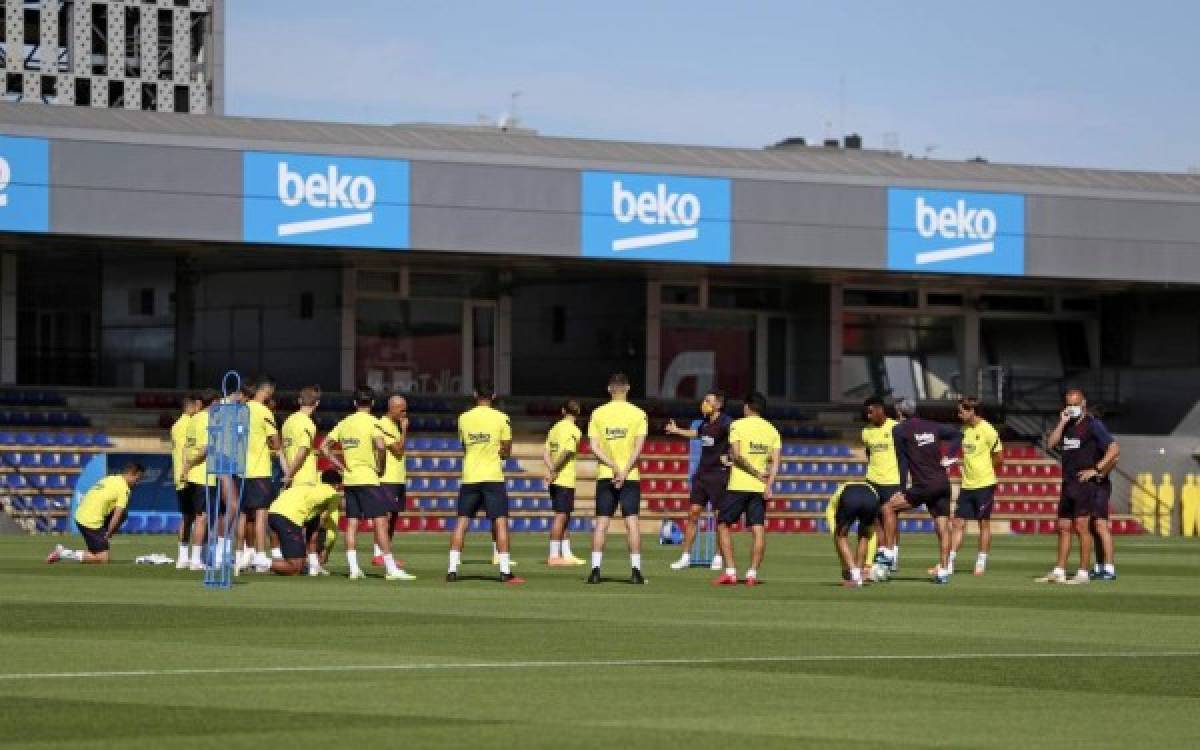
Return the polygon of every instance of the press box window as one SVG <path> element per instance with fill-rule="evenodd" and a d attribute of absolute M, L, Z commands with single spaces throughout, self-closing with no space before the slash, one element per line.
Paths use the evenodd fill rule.
<path fill-rule="evenodd" d="M 916 290 L 858 289 L 846 289 L 843 293 L 843 302 L 846 307 L 879 307 L 916 308 L 918 304 L 918 294 Z"/>

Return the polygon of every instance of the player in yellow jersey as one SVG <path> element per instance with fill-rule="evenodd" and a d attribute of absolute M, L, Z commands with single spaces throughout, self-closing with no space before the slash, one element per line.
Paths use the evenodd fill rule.
<path fill-rule="evenodd" d="M 406 447 L 409 422 L 407 415 L 407 401 L 403 396 L 393 395 L 388 400 L 386 414 L 378 419 L 378 427 L 384 438 L 385 456 L 385 465 L 381 480 L 381 487 L 385 497 L 390 504 L 390 511 L 386 519 L 389 541 L 388 551 L 392 551 L 391 544 L 394 539 L 396 524 L 400 514 L 405 509 L 406 499 Z M 384 550 L 376 543 L 372 561 L 373 565 L 382 565 Z"/>
<path fill-rule="evenodd" d="M 645 584 L 641 568 L 639 511 L 641 498 L 638 464 L 648 431 L 648 421 L 645 411 L 627 401 L 631 384 L 624 373 L 615 373 L 608 380 L 608 391 L 611 400 L 593 411 L 589 420 L 588 435 L 592 452 L 598 462 L 595 507 L 595 527 L 593 538 L 589 584 L 601 583 L 601 567 L 607 534 L 613 515 L 620 509 L 625 522 L 631 567 L 630 583 Z"/>
<path fill-rule="evenodd" d="M 949 558 L 950 568 L 953 569 L 957 553 L 963 542 L 967 521 L 974 520 L 979 523 L 979 547 L 974 572 L 976 576 L 985 574 L 991 539 L 991 519 L 997 482 L 996 472 L 1003 463 L 1003 446 L 995 428 L 979 415 L 979 399 L 965 396 L 958 401 L 957 414 L 963 425 L 961 448 L 961 459 L 951 459 L 961 464 L 961 485 L 952 526 L 952 546 Z"/>
<path fill-rule="evenodd" d="M 185 457 L 182 471 L 187 483 L 186 491 L 187 504 L 194 518 L 192 526 L 189 570 L 199 571 L 204 569 L 203 551 L 207 530 L 207 494 L 212 493 L 216 497 L 216 477 L 206 478 L 206 467 L 209 420 L 212 408 L 219 398 L 218 392 L 210 388 L 200 392 L 196 398 L 198 408 L 188 423 L 185 444 Z"/>
<path fill-rule="evenodd" d="M 555 514 L 550 531 L 550 546 L 547 564 L 553 566 L 569 566 L 584 565 L 585 561 L 574 556 L 571 551 L 568 529 L 571 515 L 574 509 L 576 482 L 576 462 L 581 434 L 576 422 L 582 410 L 578 401 L 568 399 L 561 408 L 561 418 L 548 433 L 543 452 L 543 461 L 546 471 L 546 480 L 553 510 Z"/>
<path fill-rule="evenodd" d="M 840 486 L 831 501 L 831 505 L 835 507 L 834 518 L 831 524 L 835 546 L 842 564 L 842 586 L 860 587 L 864 584 L 863 569 L 869 557 L 871 543 L 874 539 L 874 529 L 880 513 L 880 497 L 872 484 L 864 482 L 846 482 Z M 848 539 L 850 528 L 858 523 L 858 542 L 855 550 L 851 549 Z"/>
<path fill-rule="evenodd" d="M 318 483 L 314 484 L 297 485 L 283 491 L 272 503 L 269 509 L 269 522 L 272 532 L 278 536 L 281 557 L 272 561 L 270 571 L 279 575 L 290 576 L 300 575 L 305 572 L 306 560 L 310 574 L 318 574 L 322 570 L 319 559 L 319 547 L 323 538 L 323 526 L 332 510 L 336 509 L 341 498 L 341 475 L 336 471 L 328 470 L 323 472 Z"/>
<path fill-rule="evenodd" d="M 502 583 L 521 584 L 524 580 L 512 574 L 508 526 L 508 501 L 502 465 L 511 453 L 512 433 L 509 417 L 493 407 L 496 392 L 489 381 L 479 381 L 474 388 L 475 407 L 460 415 L 458 421 L 459 437 L 464 447 L 463 467 L 457 502 L 457 519 L 450 545 L 447 582 L 457 582 L 463 546 L 471 519 L 482 510 L 491 523 L 497 551 Z"/>
<path fill-rule="evenodd" d="M 195 516 L 184 470 L 185 456 L 187 449 L 187 436 L 189 423 L 199 407 L 199 400 L 193 394 L 186 394 L 181 399 L 181 413 L 170 429 L 170 437 L 173 478 L 181 520 L 178 536 L 179 540 L 176 569 L 185 569 L 189 567 L 189 548 Z"/>
<path fill-rule="evenodd" d="M 772 495 L 774 482 L 780 467 L 782 439 L 777 429 L 761 416 L 766 411 L 766 398 L 759 392 L 745 397 L 742 417 L 731 424 L 729 437 L 732 466 L 727 491 L 722 499 L 718 514 L 718 544 L 726 566 L 723 575 L 713 581 L 714 585 L 736 585 L 738 581 L 730 526 L 743 519 L 753 535 L 751 562 L 744 581 L 748 587 L 758 585 L 758 570 L 765 554 L 765 505 Z"/>
<path fill-rule="evenodd" d="M 76 550 L 65 549 L 60 543 L 47 557 L 46 563 L 66 561 L 88 564 L 107 564 L 110 560 L 110 540 L 118 531 L 125 517 L 132 488 L 144 477 L 145 469 L 141 464 L 127 463 L 119 475 L 109 475 L 100 480 L 87 491 L 75 511 L 74 521 L 85 542 L 86 549 Z"/>
<path fill-rule="evenodd" d="M 297 410 L 286 418 L 281 428 L 281 444 L 280 459 L 282 474 L 282 487 L 287 488 L 294 485 L 312 485 L 318 482 L 317 454 L 315 442 L 317 431 L 313 416 L 320 403 L 321 389 L 316 384 L 301 388 L 297 398 Z"/>
<path fill-rule="evenodd" d="M 861 438 L 868 461 L 865 481 L 871 485 L 883 503 L 902 491 L 900 483 L 899 454 L 896 445 L 895 430 L 899 423 L 888 414 L 888 410 L 883 399 L 873 395 L 864 401 L 864 409 L 867 425 L 862 429 Z M 898 569 L 898 542 L 884 550 L 880 548 L 872 554 L 875 565 L 883 566 L 893 573 Z M 881 524 L 875 524 L 872 528 L 871 546 L 876 547 L 876 542 L 882 535 L 878 533 Z"/>
<path fill-rule="evenodd" d="M 279 450 L 281 443 L 274 413 L 267 405 L 273 398 L 275 383 L 265 375 L 255 382 L 247 383 L 242 392 L 247 397 L 248 427 L 245 473 L 241 487 L 236 547 L 239 551 L 238 570 L 252 565 L 258 573 L 270 570 L 271 561 L 267 554 L 267 515 L 275 493 L 272 476 L 273 454 Z M 254 542 L 252 549 L 248 544 L 251 538 Z"/>
<path fill-rule="evenodd" d="M 371 521 L 374 539 L 381 548 L 389 546 L 386 519 L 391 507 L 380 488 L 380 475 L 383 469 L 385 444 L 376 419 L 371 413 L 375 394 L 368 388 L 359 388 L 355 394 L 355 413 L 344 418 L 330 431 L 321 447 L 321 453 L 342 472 L 347 519 L 344 537 L 350 580 L 366 578 L 357 561 L 357 531 L 360 522 Z M 384 557 L 385 575 L 386 580 L 411 580 L 415 578 L 397 565 L 389 551 Z M 341 445 L 342 457 L 338 458 L 331 449 L 334 444 Z"/>

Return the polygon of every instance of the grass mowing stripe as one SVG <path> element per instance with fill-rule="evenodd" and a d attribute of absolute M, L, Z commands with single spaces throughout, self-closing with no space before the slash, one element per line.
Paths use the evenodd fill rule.
<path fill-rule="evenodd" d="M 885 654 L 675 658 L 651 659 L 564 660 L 452 663 L 420 663 L 393 665 L 328 665 L 226 668 L 186 668 L 182 669 L 0 674 L 0 680 L 8 681 L 50 679 L 105 678 L 294 673 L 418 671 L 489 669 L 537 669 L 583 667 L 602 667 L 688 666 L 751 663 L 790 663 L 896 661 L 940 661 L 1050 659 L 1081 658 L 1096 659 L 1183 658 L 1200 658 L 1200 651 L 1178 651 L 1144 652 L 1041 652 L 1007 653 Z"/>

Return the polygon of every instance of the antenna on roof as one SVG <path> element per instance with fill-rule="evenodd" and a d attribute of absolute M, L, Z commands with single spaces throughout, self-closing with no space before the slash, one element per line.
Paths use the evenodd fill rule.
<path fill-rule="evenodd" d="M 511 92 L 508 112 L 502 114 L 498 120 L 497 127 L 503 131 L 518 127 L 521 123 L 518 114 L 518 100 L 522 93 L 520 90 Z"/>

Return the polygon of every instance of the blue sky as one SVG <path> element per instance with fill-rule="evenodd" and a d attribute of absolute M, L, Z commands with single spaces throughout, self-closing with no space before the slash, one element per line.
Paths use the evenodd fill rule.
<path fill-rule="evenodd" d="M 227 112 L 236 115 L 376 123 L 420 122 L 475 123 L 480 114 L 495 117 L 507 111 L 510 91 L 522 91 L 517 111 L 524 124 L 548 135 L 758 147 L 792 134 L 813 139 L 859 131 L 870 148 L 894 140 L 904 152 L 959 160 L 982 154 L 991 161 L 1177 171 L 1200 165 L 1200 4 L 1146 0 L 1136 4 L 1106 0 L 971 2 L 762 2 L 544 1 L 472 2 L 385 0 L 230 0 L 227 18 Z"/>

